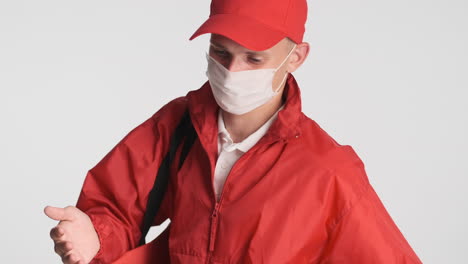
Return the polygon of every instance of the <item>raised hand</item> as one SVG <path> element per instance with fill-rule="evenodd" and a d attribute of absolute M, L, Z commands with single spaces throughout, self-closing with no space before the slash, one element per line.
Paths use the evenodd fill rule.
<path fill-rule="evenodd" d="M 53 240 L 55 245 L 55 252 L 62 258 L 62 262 L 66 264 L 88 264 L 98 252 L 100 248 L 100 244 L 99 239 L 89 216 L 74 206 L 68 206 L 64 208 L 46 206 L 44 209 L 45 214 L 52 219 L 60 221 L 57 226 L 51 229 L 50 236 Z"/>

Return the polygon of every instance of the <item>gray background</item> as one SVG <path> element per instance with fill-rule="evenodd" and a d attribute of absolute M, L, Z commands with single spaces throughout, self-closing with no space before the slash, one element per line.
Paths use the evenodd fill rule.
<path fill-rule="evenodd" d="M 94 166 L 121 138 L 170 100 L 198 88 L 206 81 L 204 52 L 208 46 L 208 34 L 191 42 L 187 39 L 209 15 L 209 1 L 104 1 L 0 0 L 0 168 L 1 172 L 0 199 L 2 210 L 0 229 L 1 263 L 60 263 L 47 233 L 56 223 L 44 215 L 42 210 L 45 205 L 65 206 L 75 203 L 87 170 Z M 325 1 L 309 1 L 309 16 L 304 40 L 311 44 L 309 59 L 295 74 L 302 91 L 304 112 L 340 143 L 351 145 L 365 163 L 369 178 L 394 220 L 424 263 L 466 263 L 468 228 L 467 182 L 468 172 L 468 109 L 467 105 L 468 39 L 467 1 L 463 0 L 426 0 L 362 1 L 329 0 Z M 151 235 L 155 235 L 162 230 L 155 228 Z"/>

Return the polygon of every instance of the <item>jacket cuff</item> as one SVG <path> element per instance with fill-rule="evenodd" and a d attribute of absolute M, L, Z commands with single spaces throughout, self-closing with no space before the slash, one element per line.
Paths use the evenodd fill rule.
<path fill-rule="evenodd" d="M 105 246 L 104 242 L 111 233 L 111 229 L 105 222 L 102 218 L 104 216 L 98 216 L 91 214 L 87 216 L 89 216 L 98 236 L 100 246 L 99 250 L 92 260 L 91 260 L 89 264 L 105 264 L 102 259 L 103 255 L 103 252 L 105 252 Z"/>

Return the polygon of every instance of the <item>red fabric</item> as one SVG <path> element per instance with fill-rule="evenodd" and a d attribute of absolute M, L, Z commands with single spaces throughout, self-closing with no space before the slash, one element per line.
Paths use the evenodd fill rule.
<path fill-rule="evenodd" d="M 185 96 L 174 99 L 126 135 L 87 175 L 76 206 L 91 216 L 101 242 L 101 249 L 91 263 L 127 263 L 182 263 L 186 264 L 209 263 L 267 263 L 271 264 L 332 263 L 421 263 L 388 213 L 369 182 L 364 165 L 351 146 L 339 144 L 314 121 L 301 112 L 300 90 L 293 76 L 289 74 L 284 94 L 285 106 L 264 137 L 235 163 L 225 183 L 219 203 L 216 203 L 212 182 L 217 154 L 217 106 L 207 81 L 200 89 L 191 91 Z M 143 248 L 128 252 L 136 247 L 140 236 L 140 227 L 149 191 L 153 185 L 159 165 L 168 148 L 169 138 L 187 105 L 199 138 L 195 142 L 181 170 L 171 176 L 168 190 L 154 223 L 158 225 L 170 217 L 169 228 L 153 242 Z"/>
<path fill-rule="evenodd" d="M 247 1 L 243 0 L 212 0 L 210 8 L 210 16 L 193 34 L 188 40 L 191 40 L 202 34 L 209 33 L 214 33 L 226 36 L 245 47 L 252 50 L 264 50 L 273 46 L 283 38 L 288 37 L 297 43 L 301 43 L 304 35 L 308 9 L 306 0 L 251 0 Z"/>

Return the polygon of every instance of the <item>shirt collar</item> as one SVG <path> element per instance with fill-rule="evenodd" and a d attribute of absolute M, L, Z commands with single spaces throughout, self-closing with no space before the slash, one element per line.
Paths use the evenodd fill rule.
<path fill-rule="evenodd" d="M 269 128 L 275 120 L 278 114 L 278 112 L 284 108 L 284 103 L 262 126 L 251 134 L 241 142 L 235 143 L 233 141 L 229 134 L 229 133 L 225 127 L 223 116 L 221 110 L 218 111 L 218 132 L 219 138 L 221 142 L 221 147 L 225 150 L 229 152 L 237 149 L 245 153 L 259 141 L 261 137 L 265 135 Z"/>

